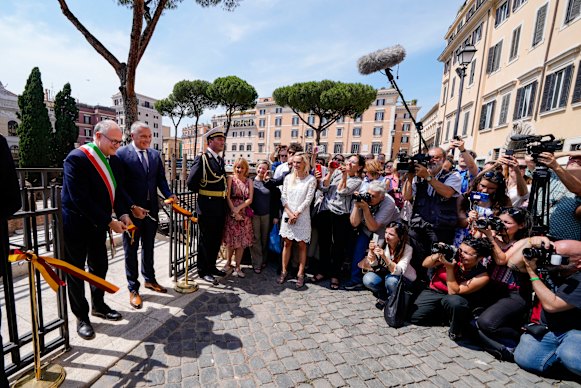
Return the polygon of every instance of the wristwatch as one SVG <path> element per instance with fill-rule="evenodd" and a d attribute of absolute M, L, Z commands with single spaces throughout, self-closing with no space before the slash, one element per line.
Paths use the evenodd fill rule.
<path fill-rule="evenodd" d="M 429 183 L 430 183 L 433 177 L 430 175 L 429 175 L 424 179 Z"/>

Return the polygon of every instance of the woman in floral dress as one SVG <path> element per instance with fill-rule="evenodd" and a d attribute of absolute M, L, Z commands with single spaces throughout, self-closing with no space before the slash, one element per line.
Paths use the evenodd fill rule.
<path fill-rule="evenodd" d="M 227 186 L 227 203 L 231 213 L 227 216 L 226 221 L 223 242 L 226 246 L 227 263 L 224 269 L 228 272 L 231 268 L 231 259 L 233 252 L 235 256 L 235 266 L 233 275 L 239 277 L 246 277 L 240 267 L 243 254 L 245 248 L 253 245 L 252 212 L 250 206 L 253 199 L 253 183 L 248 179 L 249 171 L 249 166 L 247 162 L 244 158 L 239 158 L 234 164 L 234 174 L 228 177 Z"/>
<path fill-rule="evenodd" d="M 293 240 L 298 242 L 299 254 L 299 266 L 297 278 L 296 289 L 301 288 L 304 284 L 304 275 L 307 257 L 307 245 L 310 241 L 311 233 L 310 205 L 313 199 L 317 182 L 314 176 L 309 174 L 310 167 L 307 155 L 303 153 L 299 153 L 293 156 L 292 161 L 293 171 L 285 177 L 283 186 L 281 200 L 284 210 L 280 233 L 284 240 L 282 259 L 282 267 L 281 274 L 277 280 L 280 285 L 285 282 L 287 275 L 287 268 L 290 260 Z"/>

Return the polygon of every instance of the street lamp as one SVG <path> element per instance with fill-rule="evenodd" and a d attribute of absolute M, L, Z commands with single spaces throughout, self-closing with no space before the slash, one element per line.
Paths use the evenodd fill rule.
<path fill-rule="evenodd" d="M 455 119 L 453 135 L 454 139 L 458 135 L 459 117 L 460 119 L 461 108 L 463 89 L 464 80 L 466 73 L 467 66 L 471 63 L 474 56 L 477 50 L 473 45 L 467 45 L 458 53 L 457 58 L 460 66 L 456 68 L 456 72 L 460 79 L 459 89 L 458 96 L 458 104 L 457 111 Z"/>

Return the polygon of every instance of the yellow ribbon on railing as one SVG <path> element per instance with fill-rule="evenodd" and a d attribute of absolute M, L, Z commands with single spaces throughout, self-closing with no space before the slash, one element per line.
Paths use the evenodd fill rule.
<path fill-rule="evenodd" d="M 49 286 L 56 292 L 60 286 L 64 286 L 67 284 L 61 280 L 52 267 L 58 268 L 71 275 L 88 282 L 93 285 L 109 293 L 116 293 L 120 288 L 101 278 L 76 267 L 64 261 L 54 258 L 43 256 L 38 256 L 31 251 L 25 252 L 14 250 L 9 256 L 9 262 L 15 262 L 25 260 L 30 261 L 35 269 L 39 271 Z"/>
<path fill-rule="evenodd" d="M 169 198 L 164 201 L 164 203 L 169 204 L 171 204 L 173 210 L 177 213 L 184 215 L 184 216 L 189 218 L 193 223 L 197 223 L 198 219 L 194 217 L 192 212 L 185 209 L 177 204 L 175 200 L 173 198 Z"/>

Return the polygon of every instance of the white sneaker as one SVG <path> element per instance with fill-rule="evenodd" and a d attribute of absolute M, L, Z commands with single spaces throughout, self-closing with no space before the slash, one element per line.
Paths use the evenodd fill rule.
<path fill-rule="evenodd" d="M 239 270 L 234 270 L 234 272 L 232 274 L 233 276 L 243 278 L 246 276 L 242 271 L 241 269 Z"/>

